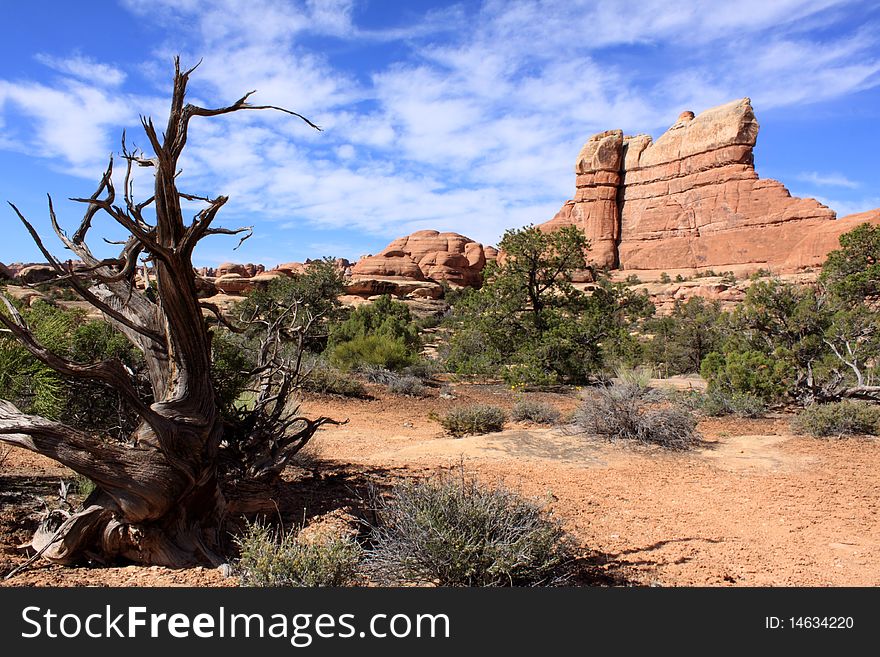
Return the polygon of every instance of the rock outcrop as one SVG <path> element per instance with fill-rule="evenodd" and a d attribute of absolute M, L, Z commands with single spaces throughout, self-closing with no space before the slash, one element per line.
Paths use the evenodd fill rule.
<path fill-rule="evenodd" d="M 227 295 L 244 295 L 255 289 L 265 288 L 273 280 L 280 277 L 289 277 L 305 273 L 308 265 L 315 261 L 306 259 L 305 263 L 293 262 L 281 264 L 267 271 L 264 265 L 248 263 L 244 264 L 227 262 L 220 265 L 215 269 L 211 268 L 202 268 L 196 270 L 204 283 L 213 287 L 216 293 Z M 343 258 L 335 259 L 335 265 L 343 274 L 347 273 L 350 267 L 349 261 Z"/>
<path fill-rule="evenodd" d="M 0 261 L 0 280 L 9 280 L 13 278 L 12 272 Z"/>
<path fill-rule="evenodd" d="M 618 203 L 618 194 L 620 189 L 624 139 L 622 130 L 612 130 L 595 135 L 589 139 L 580 152 L 575 165 L 576 181 L 576 194 L 574 199 L 566 203 L 554 219 L 543 226 L 550 229 L 572 224 L 584 230 L 590 242 L 590 260 L 593 265 L 603 268 L 613 268 L 617 266 L 617 243 L 620 231 L 620 211 Z"/>
<path fill-rule="evenodd" d="M 443 233 L 433 230 L 423 230 L 395 240 L 377 255 L 364 257 L 352 268 L 352 276 L 401 276 L 417 280 L 445 281 L 453 285 L 464 286 L 478 286 L 481 281 L 481 273 L 486 261 L 484 246 L 458 233 L 448 232 Z"/>
<path fill-rule="evenodd" d="M 832 222 L 826 222 L 804 234 L 791 250 L 782 265 L 782 271 L 795 271 L 820 267 L 824 262 L 828 253 L 833 250 L 839 248 L 839 239 L 841 235 L 864 223 L 880 226 L 880 208 L 869 211 L 846 216 Z"/>
<path fill-rule="evenodd" d="M 57 273 L 51 265 L 47 264 L 34 264 L 22 268 L 17 272 L 17 276 L 23 282 L 30 285 L 50 281 L 57 277 Z"/>
<path fill-rule="evenodd" d="M 814 285 L 820 273 L 816 270 L 759 277 L 754 276 L 742 278 L 729 273 L 725 276 L 701 276 L 684 280 L 663 282 L 657 280 L 628 285 L 630 289 L 637 294 L 644 292 L 655 306 L 657 315 L 664 316 L 672 313 L 676 302 L 685 303 L 697 296 L 709 302 L 718 302 L 722 310 L 732 310 L 744 299 L 749 287 L 760 281 L 778 280 L 795 285 Z M 625 280 L 625 272 L 612 272 L 612 279 L 621 282 Z M 592 289 L 592 283 L 575 286 L 587 290 Z"/>
<path fill-rule="evenodd" d="M 362 257 L 351 269 L 351 279 L 347 287 L 348 294 L 371 295 L 387 293 L 402 296 L 409 295 L 426 298 L 438 298 L 442 293 L 441 281 L 458 287 L 471 286 L 478 287 L 481 283 L 481 273 L 487 261 L 487 250 L 479 243 L 457 233 L 423 230 L 392 241 L 380 254 Z M 496 257 L 498 252 L 491 248 L 490 257 Z"/>
<path fill-rule="evenodd" d="M 597 267 L 643 270 L 705 269 L 741 265 L 778 270 L 820 264 L 832 239 L 817 236 L 812 242 L 804 242 L 806 235 L 837 233 L 834 211 L 811 198 L 793 198 L 779 181 L 758 178 L 753 165 L 753 152 L 759 127 L 748 97 L 706 111 L 698 115 L 686 111 L 656 142 L 646 135 L 626 137 L 618 129 L 591 136 L 575 162 L 577 194 L 543 228 L 547 230 L 573 224 L 584 230 L 591 242 L 590 261 Z"/>
<path fill-rule="evenodd" d="M 262 264 L 254 265 L 253 263 L 241 264 L 228 262 L 220 265 L 215 271 L 214 276 L 221 277 L 232 274 L 238 275 L 244 278 L 251 278 L 258 274 L 262 273 L 266 270 Z"/>

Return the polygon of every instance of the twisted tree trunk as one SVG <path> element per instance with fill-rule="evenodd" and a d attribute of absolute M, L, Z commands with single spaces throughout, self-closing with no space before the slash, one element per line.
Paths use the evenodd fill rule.
<path fill-rule="evenodd" d="M 12 206 L 57 274 L 98 310 L 144 354 L 153 399 L 140 398 L 125 367 L 117 360 L 86 364 L 71 362 L 41 347 L 21 316 L 5 297 L 6 312 L 0 312 L 0 324 L 17 337 L 37 358 L 65 376 L 100 381 L 118 391 L 138 415 L 141 422 L 125 443 L 23 413 L 8 401 L 0 401 L 0 440 L 50 457 L 94 481 L 97 486 L 78 513 L 52 512 L 40 528 L 32 544 L 50 560 L 68 564 L 88 558 L 109 561 L 122 557 L 139 563 L 178 566 L 198 563 L 216 565 L 224 561 L 223 525 L 232 484 L 252 495 L 264 494 L 294 453 L 305 444 L 327 417 L 312 421 L 286 412 L 291 379 L 279 362 L 267 358 L 260 365 L 260 376 L 270 384 L 280 376 L 284 387 L 280 393 L 267 388 L 249 417 L 242 420 L 234 437 L 223 437 L 229 427 L 218 410 L 211 380 L 211 334 L 196 292 L 196 279 L 191 260 L 194 246 L 207 235 L 249 233 L 250 229 L 213 228 L 211 224 L 227 197 L 207 198 L 184 194 L 177 189 L 178 161 L 186 143 L 190 118 L 197 116 L 209 117 L 247 109 L 274 109 L 290 113 L 319 128 L 300 115 L 277 107 L 249 105 L 247 94 L 227 108 L 207 109 L 185 103 L 186 86 L 193 69 L 182 72 L 176 59 L 171 112 L 161 141 L 149 117 L 141 120 L 155 156 L 127 151 L 123 135 L 123 157 L 126 162 L 124 204 L 117 204 L 112 159 L 94 195 L 80 200 L 88 208 L 76 232 L 70 238 L 60 227 L 49 198 L 50 219 L 57 235 L 86 267 L 75 271 L 52 256 L 28 220 Z M 85 240 L 95 218 L 101 211 L 123 226 L 130 234 L 118 259 L 94 258 Z M 132 196 L 131 177 L 133 166 L 152 167 L 155 179 L 154 195 L 138 204 Z M 149 295 L 134 284 L 140 255 L 154 264 L 156 295 Z M 187 224 L 181 210 L 181 198 L 208 204 Z M 142 213 L 149 205 L 155 208 L 155 223 L 148 222 Z M 234 457 L 220 458 L 225 447 Z"/>

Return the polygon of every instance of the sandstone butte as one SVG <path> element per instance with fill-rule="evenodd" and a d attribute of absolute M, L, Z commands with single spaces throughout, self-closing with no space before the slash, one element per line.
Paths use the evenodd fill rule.
<path fill-rule="evenodd" d="M 627 270 L 693 270 L 741 266 L 739 271 L 764 268 L 780 274 L 820 266 L 828 252 L 838 247 L 838 237 L 865 221 L 880 225 L 880 209 L 837 219 L 834 211 L 812 198 L 793 198 L 781 182 L 759 178 L 755 170 L 753 152 L 759 129 L 749 98 L 743 98 L 705 111 L 698 115 L 686 111 L 656 142 L 648 135 L 624 136 L 622 130 L 611 130 L 591 136 L 580 152 L 575 165 L 576 191 L 574 198 L 566 202 L 554 218 L 540 226 L 545 231 L 572 224 L 582 229 L 592 244 L 588 259 L 597 267 Z"/>

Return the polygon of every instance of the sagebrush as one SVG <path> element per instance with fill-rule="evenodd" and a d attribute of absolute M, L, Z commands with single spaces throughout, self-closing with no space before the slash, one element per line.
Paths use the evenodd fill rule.
<path fill-rule="evenodd" d="M 698 409 L 708 416 L 713 417 L 718 417 L 732 414 L 738 417 L 751 418 L 757 418 L 763 416 L 767 410 L 767 406 L 763 399 L 753 394 L 736 392 L 728 393 L 715 389 L 701 397 Z"/>
<path fill-rule="evenodd" d="M 326 364 L 317 364 L 310 372 L 302 384 L 303 389 L 313 392 L 347 397 L 364 398 L 368 396 L 367 391 L 362 383 L 348 374 Z"/>
<path fill-rule="evenodd" d="M 506 419 L 506 414 L 503 409 L 490 405 L 474 404 L 472 405 L 455 407 L 439 418 L 439 422 L 447 432 L 456 437 L 468 435 L 478 435 L 502 430 Z"/>
<path fill-rule="evenodd" d="M 691 448 L 700 442 L 700 437 L 696 430 L 697 421 L 693 413 L 678 405 L 662 401 L 662 395 L 637 383 L 623 383 L 598 388 L 592 396 L 584 401 L 573 417 L 573 423 L 579 430 L 611 440 L 630 440 L 642 443 L 658 445 L 667 449 L 682 450 Z"/>
<path fill-rule="evenodd" d="M 548 403 L 525 399 L 517 402 L 512 409 L 511 416 L 514 421 L 525 421 L 540 424 L 554 424 L 558 422 L 560 418 L 560 411 L 555 407 Z"/>
<path fill-rule="evenodd" d="M 389 382 L 388 389 L 392 394 L 414 397 L 424 397 L 428 394 L 426 388 L 419 378 L 412 376 L 400 376 Z"/>
<path fill-rule="evenodd" d="M 237 568 L 242 586 L 267 587 L 330 587 L 351 586 L 357 582 L 363 555 L 363 549 L 351 538 L 330 536 L 314 542 L 301 540 L 297 533 L 284 533 L 259 523 L 252 523 L 247 526 L 245 533 L 236 539 L 240 552 Z"/>
<path fill-rule="evenodd" d="M 375 508 L 377 521 L 371 532 L 373 547 L 367 563 L 373 578 L 383 584 L 423 584 L 443 586 L 536 586 L 564 583 L 569 576 L 573 553 L 570 540 L 558 522 L 540 504 L 502 486 L 488 486 L 461 472 L 457 475 L 401 484 L 395 487 L 389 497 L 376 500 Z"/>
<path fill-rule="evenodd" d="M 845 401 L 812 405 L 802 410 L 791 422 L 792 428 L 796 433 L 810 435 L 816 437 L 825 437 L 851 435 L 880 435 L 880 407 L 868 403 L 849 400 Z"/>

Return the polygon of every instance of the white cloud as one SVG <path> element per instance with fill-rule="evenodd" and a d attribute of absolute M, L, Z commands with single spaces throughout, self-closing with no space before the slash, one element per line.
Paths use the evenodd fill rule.
<path fill-rule="evenodd" d="M 593 132 L 619 127 L 630 133 L 665 130 L 683 109 L 702 110 L 737 97 L 751 96 L 760 117 L 762 109 L 827 100 L 880 84 L 877 30 L 869 26 L 828 30 L 850 3 L 834 0 L 748 0 L 727 6 L 708 0 L 694 2 L 551 0 L 539 2 L 488 0 L 476 10 L 460 4 L 425 15 L 421 20 L 382 28 L 362 28 L 354 0 L 123 0 L 140 20 L 161 23 L 167 38 L 156 45 L 141 71 L 157 83 L 153 97 L 113 96 L 104 88 L 125 75 L 109 66 L 97 82 L 83 72 L 103 66 L 81 55 L 61 60 L 44 54 L 41 61 L 83 81 L 66 80 L 56 85 L 0 81 L 0 102 L 29 118 L 34 132 L 12 134 L 21 146 L 85 172 L 117 145 L 119 126 L 134 124 L 137 109 L 163 122 L 172 55 L 180 53 L 185 64 L 204 60 L 192 78 L 191 101 L 208 106 L 224 105 L 256 88 L 255 102 L 279 105 L 304 113 L 326 129 L 319 134 L 286 115 L 264 111 L 193 122 L 180 187 L 201 194 L 227 193 L 232 199 L 224 211 L 230 224 L 268 220 L 293 228 L 304 224 L 392 237 L 421 228 L 455 230 L 491 244 L 506 228 L 549 219 L 574 191 L 573 163 L 580 146 Z M 395 41 L 392 57 L 366 72 L 343 64 L 383 41 Z M 857 184 L 840 174 L 804 173 L 803 182 L 849 188 Z M 346 56 L 316 50 L 314 37 L 328 37 Z"/>
<path fill-rule="evenodd" d="M 285 29 L 267 32 L 248 28 L 268 9 L 266 3 L 239 5 L 235 14 L 225 0 L 199 20 L 225 36 L 220 53 L 217 40 L 205 39 L 199 89 L 235 96 L 244 81 L 260 90 L 260 99 L 311 112 L 328 130 L 320 135 L 285 130 L 284 137 L 219 131 L 215 140 L 204 142 L 198 161 L 232 197 L 230 211 L 258 213 L 294 227 L 302 222 L 392 236 L 423 228 L 455 230 L 493 243 L 505 228 L 549 219 L 573 192 L 572 164 L 581 144 L 594 132 L 617 126 L 635 132 L 663 130 L 687 107 L 697 111 L 749 94 L 766 107 L 844 95 L 868 83 L 876 62 L 867 56 L 878 40 L 866 29 L 815 45 L 800 27 L 840 1 L 751 1 L 732 10 L 708 1 L 675 5 L 659 2 L 484 2 L 477 15 L 467 16 L 459 10 L 430 17 L 429 26 L 411 25 L 397 30 L 366 32 L 355 26 L 350 2 L 322 18 L 312 15 L 308 26 L 283 13 L 274 19 Z M 352 43 L 379 38 L 411 38 L 412 55 L 375 71 L 370 80 L 355 80 L 319 55 L 301 49 L 298 37 L 307 31 L 343 36 Z M 624 45 L 654 49 L 662 55 L 645 70 L 603 55 L 602 49 Z M 222 147 L 227 172 L 212 165 L 209 154 Z M 304 16 L 321 4 L 290 5 Z M 813 78 L 824 80 L 821 92 L 810 83 Z"/>
<path fill-rule="evenodd" d="M 795 176 L 797 180 L 810 183 L 814 185 L 824 187 L 828 186 L 855 189 L 860 186 L 858 182 L 854 181 L 839 173 L 823 173 L 813 171 L 809 172 L 803 172 Z"/>
<path fill-rule="evenodd" d="M 99 86 L 116 87 L 122 84 L 126 78 L 126 74 L 118 68 L 108 64 L 102 63 L 78 53 L 66 58 L 55 57 L 45 53 L 38 53 L 35 57 L 39 62 L 59 72 Z"/>
<path fill-rule="evenodd" d="M 854 199 L 836 199 L 819 196 L 814 197 L 821 203 L 833 209 L 837 213 L 838 219 L 852 214 L 856 214 L 880 208 L 880 196 L 873 196 Z"/>
<path fill-rule="evenodd" d="M 13 83 L 0 80 L 0 106 L 18 111 L 28 122 L 27 129 L 9 132 L 4 136 L 19 150 L 53 160 L 54 168 L 79 176 L 96 177 L 106 164 L 108 154 L 115 149 L 112 141 L 119 138 L 119 126 L 130 125 L 136 121 L 135 101 L 132 97 L 119 96 L 88 84 L 70 81 L 56 87 L 31 82 Z"/>

